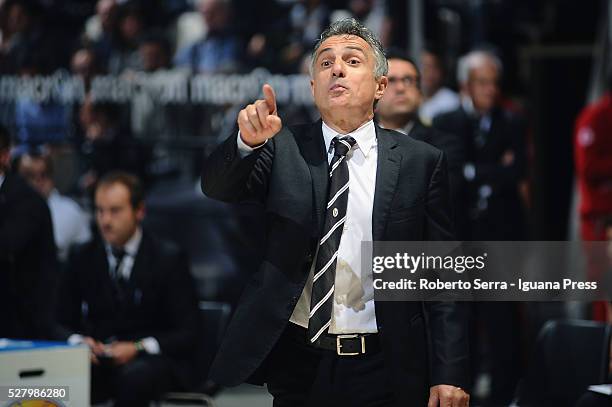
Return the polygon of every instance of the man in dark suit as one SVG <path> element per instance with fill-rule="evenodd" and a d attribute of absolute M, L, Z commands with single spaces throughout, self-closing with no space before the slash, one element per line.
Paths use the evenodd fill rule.
<path fill-rule="evenodd" d="M 467 196 L 470 225 L 466 235 L 461 237 L 466 240 L 519 240 L 525 237 L 524 205 L 521 197 L 524 193 L 526 173 L 526 128 L 524 120 L 517 114 L 501 106 L 499 96 L 499 84 L 502 66 L 500 60 L 491 53 L 483 51 L 474 51 L 459 59 L 458 78 L 461 88 L 462 106 L 457 110 L 439 115 L 434 119 L 433 126 L 442 131 L 455 135 L 463 145 L 460 161 L 467 189 Z"/>
<path fill-rule="evenodd" d="M 173 388 L 188 387 L 193 371 L 192 360 L 194 356 L 198 318 L 197 299 L 186 256 L 174 245 L 156 238 L 139 227 L 144 215 L 143 193 L 138 178 L 125 173 L 111 172 L 99 181 L 95 192 L 96 219 L 101 236 L 72 253 L 61 287 L 59 318 L 62 325 L 62 336 L 72 343 L 86 342 L 92 350 L 92 403 L 113 397 L 116 406 L 148 406 L 148 401 Z"/>
<path fill-rule="evenodd" d="M 8 130 L 0 125 L 0 337 L 27 339 L 46 338 L 53 335 L 53 305 L 58 267 L 50 213 L 46 203 L 23 179 L 9 171 L 10 155 L 10 136 Z"/>
<path fill-rule="evenodd" d="M 398 50 L 392 49 L 387 52 L 389 68 L 387 76 L 388 80 L 388 87 L 376 107 L 376 116 L 381 127 L 403 133 L 415 139 L 431 144 L 444 152 L 447 158 L 452 201 L 455 212 L 454 218 L 456 230 L 464 230 L 467 219 L 465 215 L 465 184 L 461 160 L 463 156 L 463 145 L 457 137 L 450 133 L 440 131 L 423 123 L 419 117 L 419 111 L 423 98 L 421 87 L 421 75 L 416 63 L 406 55 Z"/>
<path fill-rule="evenodd" d="M 324 31 L 313 52 L 311 90 L 323 120 L 309 125 L 284 127 L 277 113 L 274 91 L 268 84 L 263 87 L 265 98 L 245 107 L 238 115 L 239 133 L 228 138 L 206 161 L 202 175 L 202 189 L 208 196 L 230 202 L 256 199 L 265 206 L 267 216 L 265 259 L 245 289 L 211 370 L 211 378 L 222 385 L 236 385 L 245 381 L 267 385 L 276 406 L 426 406 L 467 406 L 469 395 L 461 388 L 467 381 L 467 359 L 466 322 L 462 305 L 451 303 L 390 302 L 374 301 L 371 271 L 361 269 L 360 241 L 444 240 L 452 238 L 446 167 L 443 153 L 433 147 L 373 124 L 373 106 L 387 88 L 387 63 L 380 43 L 366 27 L 351 18 L 334 23 Z"/>
<path fill-rule="evenodd" d="M 453 133 L 463 145 L 462 155 L 459 160 L 463 171 L 466 198 L 464 202 L 468 220 L 460 235 L 462 240 L 489 241 L 510 241 L 525 239 L 525 220 L 523 200 L 526 184 L 526 154 L 525 150 L 526 128 L 524 121 L 515 113 L 502 107 L 499 96 L 499 86 L 502 70 L 501 62 L 494 54 L 484 51 L 473 51 L 460 58 L 458 66 L 458 80 L 461 86 L 462 106 L 457 110 L 439 115 L 434 120 L 433 126 L 441 130 Z M 521 328 L 519 324 L 519 314 L 516 303 L 495 302 L 475 305 L 474 317 L 482 326 L 474 329 L 474 348 L 479 345 L 489 353 L 474 350 L 473 357 L 485 353 L 486 362 L 474 361 L 471 366 L 476 370 L 481 364 L 490 367 L 491 391 L 487 402 L 491 405 L 506 405 L 511 402 L 520 376 L 520 356 Z M 484 330 L 489 346 L 480 345 L 477 339 Z"/>

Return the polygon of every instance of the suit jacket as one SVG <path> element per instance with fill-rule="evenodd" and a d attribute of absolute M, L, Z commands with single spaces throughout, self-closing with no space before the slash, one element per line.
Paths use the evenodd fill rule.
<path fill-rule="evenodd" d="M 466 185 L 463 173 L 464 146 L 460 138 L 451 133 L 449 129 L 442 131 L 430 126 L 426 126 L 417 118 L 414 123 L 408 134 L 417 140 L 425 142 L 434 146 L 443 151 L 447 159 L 449 180 L 452 202 L 454 224 L 456 236 L 459 241 L 465 238 L 461 232 L 465 230 L 467 218 L 465 214 L 467 210 L 466 203 Z"/>
<path fill-rule="evenodd" d="M 124 302 L 118 302 L 114 294 L 104 243 L 99 237 L 79 247 L 71 254 L 67 270 L 63 276 L 60 292 L 59 313 L 60 328 L 59 335 L 65 339 L 74 333 L 92 337 L 103 342 L 115 339 L 133 341 L 151 336 L 157 339 L 160 346 L 161 354 L 171 359 L 174 372 L 184 387 L 192 385 L 193 362 L 199 320 L 194 280 L 190 275 L 187 257 L 173 244 L 159 240 L 145 231 L 134 262 Z"/>
<path fill-rule="evenodd" d="M 434 119 L 433 126 L 458 138 L 460 144 L 456 159 L 462 169 L 467 162 L 474 165 L 475 172 L 473 180 L 465 180 L 460 203 L 462 207 L 458 212 L 467 214 L 467 230 L 460 230 L 460 238 L 466 240 L 521 240 L 524 236 L 524 209 L 519 194 L 519 182 L 526 177 L 526 153 L 525 149 L 526 129 L 525 123 L 516 115 L 500 108 L 494 109 L 491 113 L 491 125 L 487 132 L 479 131 L 478 120 L 467 114 L 462 107 L 454 111 L 439 115 Z M 513 153 L 514 159 L 511 165 L 505 166 L 501 164 L 502 156 L 509 151 Z M 490 196 L 483 200 L 479 192 L 484 185 L 490 187 Z"/>
<path fill-rule="evenodd" d="M 266 381 L 265 360 L 282 333 L 304 288 L 323 225 L 328 183 L 328 164 L 320 121 L 314 124 L 284 128 L 264 146 L 243 159 L 238 155 L 236 135 L 231 136 L 211 154 L 204 166 L 202 176 L 202 189 L 208 196 L 229 202 L 256 199 L 263 203 L 266 211 L 267 235 L 264 259 L 258 270 L 247 284 L 211 370 L 211 378 L 221 384 L 236 385 L 246 380 L 256 383 Z M 389 378 L 394 384 L 398 399 L 412 405 L 426 405 L 429 385 L 442 384 L 468 385 L 466 324 L 463 305 L 450 303 L 376 302 L 375 311 Z M 395 132 L 377 128 L 378 161 L 373 211 L 373 237 L 374 241 L 448 240 L 452 238 L 445 157 L 438 149 Z"/>
<path fill-rule="evenodd" d="M 0 190 L 0 337 L 23 338 L 48 338 L 53 336 L 53 305 L 55 298 L 55 283 L 58 273 L 58 266 L 51 219 L 49 210 L 45 200 L 17 175 L 7 174 Z"/>

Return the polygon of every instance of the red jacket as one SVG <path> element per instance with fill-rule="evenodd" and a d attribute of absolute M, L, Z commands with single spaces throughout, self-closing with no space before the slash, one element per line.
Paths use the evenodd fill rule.
<path fill-rule="evenodd" d="M 576 122 L 574 142 L 575 147 L 574 151 L 576 168 L 581 197 L 580 210 L 581 217 L 591 217 L 612 216 L 612 94 L 610 90 L 597 102 L 583 109 Z"/>

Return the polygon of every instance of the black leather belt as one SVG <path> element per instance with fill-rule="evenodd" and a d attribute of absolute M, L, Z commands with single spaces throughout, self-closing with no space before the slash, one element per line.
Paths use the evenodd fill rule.
<path fill-rule="evenodd" d="M 339 335 L 325 334 L 321 335 L 314 343 L 310 343 L 306 334 L 308 330 L 292 323 L 289 323 L 290 329 L 297 335 L 309 344 L 315 348 L 333 352 L 340 356 L 354 356 L 375 353 L 381 351 L 380 335 L 376 333 L 358 334 L 337 334 Z"/>

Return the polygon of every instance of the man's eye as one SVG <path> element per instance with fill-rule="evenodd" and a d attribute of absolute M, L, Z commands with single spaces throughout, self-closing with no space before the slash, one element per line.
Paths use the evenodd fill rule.
<path fill-rule="evenodd" d="M 321 64 L 321 66 L 326 67 L 330 66 L 331 64 L 331 62 L 326 60 L 327 61 L 323 61 Z"/>
<path fill-rule="evenodd" d="M 360 61 L 356 59 L 351 59 L 350 61 L 349 59 L 349 64 L 354 65 L 356 65 L 360 63 Z"/>

